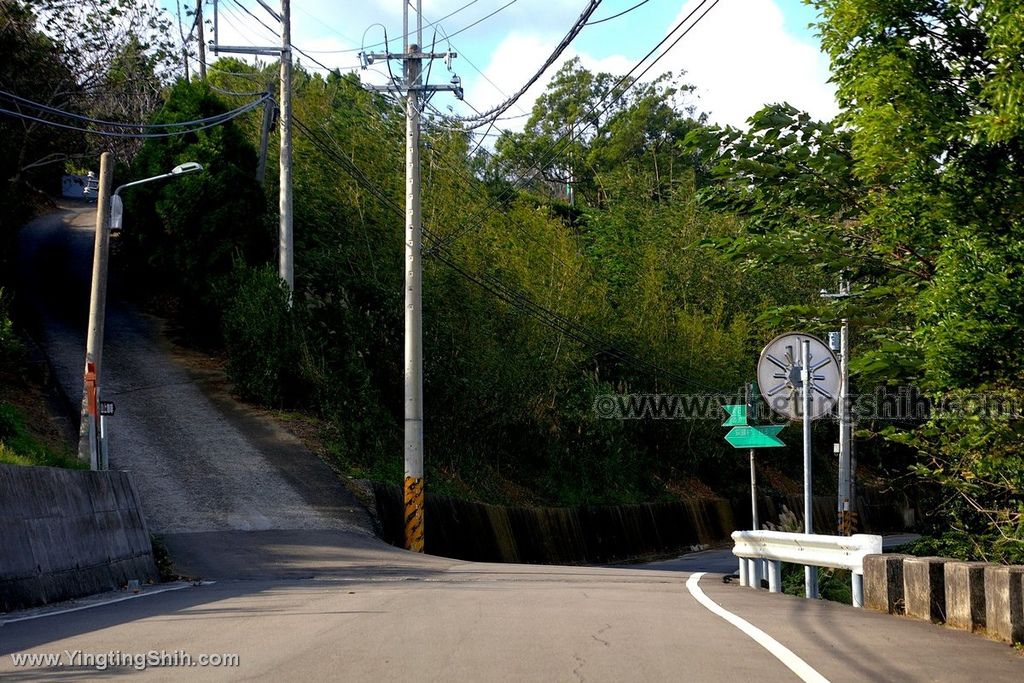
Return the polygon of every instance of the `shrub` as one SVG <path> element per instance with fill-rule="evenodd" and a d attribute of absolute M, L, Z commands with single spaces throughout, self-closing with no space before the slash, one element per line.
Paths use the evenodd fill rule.
<path fill-rule="evenodd" d="M 224 339 L 229 358 L 228 372 L 238 394 L 244 398 L 268 405 L 282 405 L 285 401 L 294 399 L 299 371 L 299 346 L 294 313 L 290 305 L 288 288 L 271 267 L 251 268 L 237 265 L 230 280 L 231 287 L 221 295 L 225 305 L 223 324 Z"/>

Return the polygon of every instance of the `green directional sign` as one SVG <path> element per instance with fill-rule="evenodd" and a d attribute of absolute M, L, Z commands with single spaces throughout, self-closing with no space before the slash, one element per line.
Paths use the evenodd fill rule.
<path fill-rule="evenodd" d="M 751 426 L 742 425 L 733 427 L 725 437 L 728 443 L 735 448 L 767 448 L 785 446 L 784 442 L 777 438 L 777 434 L 783 429 L 785 425 L 773 425 Z"/>
<path fill-rule="evenodd" d="M 745 403 L 740 405 L 727 405 L 723 407 L 729 416 L 722 426 L 744 426 L 748 424 L 748 414 L 747 416 L 748 407 Z"/>

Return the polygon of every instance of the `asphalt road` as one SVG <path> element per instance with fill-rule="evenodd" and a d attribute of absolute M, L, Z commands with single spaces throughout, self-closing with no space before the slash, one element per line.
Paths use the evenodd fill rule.
<path fill-rule="evenodd" d="M 133 472 L 150 530 L 164 537 L 183 574 L 209 574 L 209 563 L 196 563 L 211 552 L 225 552 L 224 533 L 244 553 L 250 539 L 257 550 L 263 543 L 261 532 L 290 530 L 296 536 L 307 534 L 317 544 L 337 533 L 370 535 L 371 525 L 363 509 L 326 466 L 291 435 L 224 395 L 211 392 L 203 377 L 173 353 L 161 332 L 161 321 L 139 312 L 122 298 L 116 276 L 109 284 L 102 383 L 103 398 L 116 402 L 116 415 L 109 420 L 110 467 Z M 19 243 L 19 291 L 26 293 L 26 308 L 34 312 L 37 337 L 70 404 L 80 400 L 95 218 L 93 206 L 67 203 L 60 212 L 36 219 L 21 231 Z"/>
<path fill-rule="evenodd" d="M 134 673 L 151 653 L 196 666 L 149 666 L 145 674 L 153 679 L 311 680 L 776 681 L 1024 681 L 1024 659 L 1013 649 L 973 635 L 845 606 L 746 589 L 694 571 L 736 566 L 721 550 L 688 556 L 649 568 L 567 567 L 480 564 L 412 554 L 385 545 L 367 533 L 367 519 L 327 470 L 297 443 L 224 399 L 212 396 L 163 346 L 156 323 L 117 301 L 112 288 L 107 351 L 107 393 L 118 394 L 118 415 L 112 424 L 111 465 L 134 471 L 151 527 L 168 535 L 177 562 L 214 582 L 146 588 L 143 593 L 69 604 L 39 612 L 0 615 L 0 677 L 22 680 L 115 678 Z M 34 222 L 25 232 L 21 262 L 38 308 L 43 342 L 71 396 L 77 395 L 83 352 L 80 291 L 49 287 L 50 278 L 74 280 L 80 258 L 88 259 L 91 225 L 89 212 L 78 209 Z M 204 655 L 238 656 L 236 666 L 200 666 Z M 18 662 L 26 654 L 55 656 L 55 661 Z M 103 667 L 99 657 L 120 659 L 129 665 Z M 91 666 L 74 653 L 92 655 Z"/>

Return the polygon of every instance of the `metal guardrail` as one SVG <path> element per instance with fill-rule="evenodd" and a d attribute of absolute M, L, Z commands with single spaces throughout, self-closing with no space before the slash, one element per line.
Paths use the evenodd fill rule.
<path fill-rule="evenodd" d="M 838 536 L 770 531 L 737 531 L 732 534 L 734 543 L 733 554 L 740 558 L 740 584 L 761 587 L 763 562 L 767 564 L 768 583 L 770 592 L 781 592 L 781 561 L 808 566 L 844 569 L 852 572 L 853 606 L 863 607 L 863 560 L 865 555 L 882 553 L 882 537 L 878 535 L 858 534 L 851 536 Z"/>

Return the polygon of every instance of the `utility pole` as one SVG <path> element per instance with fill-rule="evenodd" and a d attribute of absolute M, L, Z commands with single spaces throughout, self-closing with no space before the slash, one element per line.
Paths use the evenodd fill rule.
<path fill-rule="evenodd" d="M 109 249 L 110 194 L 113 170 L 111 154 L 103 151 L 100 158 L 100 170 L 98 188 L 89 317 L 86 344 L 86 357 L 79 441 L 79 459 L 89 459 L 91 469 L 96 470 L 100 468 L 98 395 L 102 377 L 102 358 Z"/>
<path fill-rule="evenodd" d="M 290 0 L 281 0 L 282 44 L 280 62 L 280 145 L 279 166 L 280 188 L 279 205 L 280 209 L 279 226 L 279 275 L 286 284 L 289 293 L 293 292 L 294 284 L 293 253 L 292 178 L 292 89 L 291 85 L 292 59 L 290 20 Z"/>
<path fill-rule="evenodd" d="M 421 79 L 423 59 L 454 58 L 454 53 L 422 53 L 422 0 L 415 0 L 416 25 L 415 40 L 411 41 L 409 14 L 411 0 L 403 0 L 403 53 L 359 54 L 364 67 L 376 59 L 398 59 L 403 62 L 406 120 L 406 200 L 404 263 L 405 324 L 404 363 L 404 547 L 415 552 L 424 552 L 423 399 L 422 309 L 422 227 L 419 142 L 421 107 L 426 95 L 438 91 L 452 91 L 461 100 L 463 91 L 456 77 L 451 84 L 439 85 L 424 84 Z M 395 91 L 396 85 L 368 86 L 373 90 Z"/>
<path fill-rule="evenodd" d="M 848 535 L 852 533 L 853 484 L 852 429 L 849 381 L 849 319 L 844 317 L 841 321 L 839 351 L 841 383 L 838 406 L 839 414 L 839 442 L 837 508 L 838 530 L 841 535 Z M 844 299 L 850 297 L 850 285 L 845 275 L 841 275 L 838 292 L 832 294 L 822 289 L 821 296 L 828 299 Z"/>
<path fill-rule="evenodd" d="M 408 45 L 405 63 L 407 125 L 406 130 L 406 172 L 405 281 L 404 421 L 405 465 L 404 489 L 405 527 L 405 547 L 416 552 L 424 552 L 423 424 L 422 349 L 422 231 L 419 132 L 420 125 L 419 92 L 414 88 L 420 85 L 422 59 L 418 57 L 419 43 Z"/>
<path fill-rule="evenodd" d="M 185 36 L 183 29 L 181 13 L 181 5 L 180 0 L 177 0 L 176 5 L 179 34 L 182 40 L 183 73 L 186 84 L 191 82 L 190 76 L 189 55 L 189 41 L 191 37 L 191 30 L 188 37 Z"/>
<path fill-rule="evenodd" d="M 256 176 L 257 182 L 262 185 L 265 179 L 265 175 L 267 155 L 270 131 L 273 121 L 275 110 L 275 104 L 272 99 L 272 84 L 268 82 L 267 87 L 268 98 L 264 105 L 263 117 L 261 131 L 259 154 Z"/>
<path fill-rule="evenodd" d="M 281 9 L 279 13 L 270 8 L 264 0 L 257 0 L 264 10 L 281 24 L 281 41 L 279 46 L 223 46 L 218 44 L 218 25 L 217 4 L 214 0 L 214 39 L 212 48 L 215 55 L 220 52 L 259 55 L 277 55 L 280 60 L 280 104 L 279 215 L 279 277 L 285 282 L 290 293 L 294 288 L 292 188 L 292 88 L 291 84 L 292 60 L 290 13 L 290 0 L 281 0 Z"/>
<path fill-rule="evenodd" d="M 207 76 L 206 71 L 206 60 L 204 31 L 203 6 L 203 0 L 196 0 L 196 23 L 198 43 L 199 72 L 201 81 L 205 81 Z"/>

